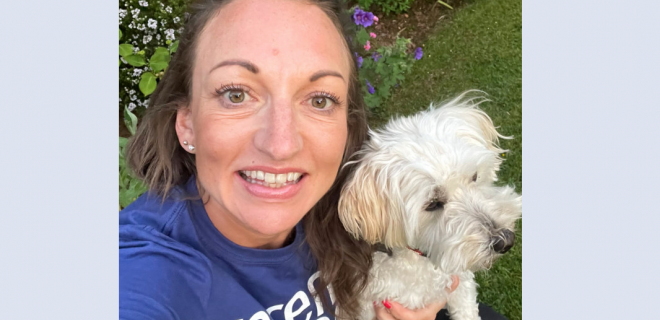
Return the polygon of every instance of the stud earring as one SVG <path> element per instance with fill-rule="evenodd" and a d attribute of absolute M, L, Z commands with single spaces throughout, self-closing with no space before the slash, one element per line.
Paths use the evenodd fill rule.
<path fill-rule="evenodd" d="M 191 145 L 188 145 L 188 148 L 191 152 L 194 151 L 195 147 Z"/>
<path fill-rule="evenodd" d="M 188 145 L 188 141 L 186 140 L 184 140 L 183 143 L 184 145 Z"/>

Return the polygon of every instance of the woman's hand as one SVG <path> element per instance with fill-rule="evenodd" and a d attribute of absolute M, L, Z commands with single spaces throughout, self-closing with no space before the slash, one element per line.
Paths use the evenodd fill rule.
<path fill-rule="evenodd" d="M 382 302 L 375 302 L 374 304 L 377 320 L 434 320 L 438 312 L 445 306 L 446 302 L 439 302 L 427 305 L 425 308 L 412 310 L 405 308 L 401 304 L 391 301 L 386 301 Z M 452 276 L 452 283 L 451 288 L 447 291 L 450 293 L 454 291 L 459 284 L 459 280 L 458 276 Z"/>

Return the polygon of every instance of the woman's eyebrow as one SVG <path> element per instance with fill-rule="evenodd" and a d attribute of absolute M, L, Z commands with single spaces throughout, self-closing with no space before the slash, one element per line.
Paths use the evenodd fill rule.
<path fill-rule="evenodd" d="M 227 60 L 220 63 L 213 67 L 209 72 L 210 73 L 216 69 L 217 69 L 224 66 L 237 65 L 245 68 L 249 71 L 256 74 L 259 72 L 259 69 L 252 63 L 246 60 L 243 60 L 236 59 L 232 60 Z"/>
<path fill-rule="evenodd" d="M 334 71 L 326 70 L 322 70 L 313 74 L 310 78 L 310 82 L 313 82 L 317 80 L 322 77 L 329 76 L 333 76 L 341 78 L 344 82 L 346 82 L 343 76 L 339 73 Z"/>

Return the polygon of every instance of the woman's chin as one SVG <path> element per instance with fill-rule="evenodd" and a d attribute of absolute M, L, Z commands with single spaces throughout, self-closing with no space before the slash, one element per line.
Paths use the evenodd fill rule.
<path fill-rule="evenodd" d="M 243 220 L 254 232 L 265 237 L 276 237 L 284 235 L 288 235 L 291 231 L 302 218 L 305 214 L 296 215 L 292 215 L 290 210 L 289 212 L 279 210 L 265 211 L 260 211 L 253 213 L 255 214 L 247 213 L 243 213 Z"/>

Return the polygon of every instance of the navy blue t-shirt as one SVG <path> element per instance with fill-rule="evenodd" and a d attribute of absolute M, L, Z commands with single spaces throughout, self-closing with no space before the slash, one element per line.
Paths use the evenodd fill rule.
<path fill-rule="evenodd" d="M 331 315 L 312 294 L 318 274 L 315 263 L 304 240 L 304 231 L 301 224 L 297 224 L 294 242 L 282 248 L 269 250 L 247 248 L 235 244 L 223 236 L 212 224 L 200 200 L 181 200 L 183 194 L 197 195 L 196 181 L 193 177 L 186 185 L 178 188 L 163 202 L 160 196 L 145 194 L 119 213 L 119 319 L 187 319 L 196 320 L 209 319 L 246 320 L 285 319 L 289 320 L 334 319 Z"/>

